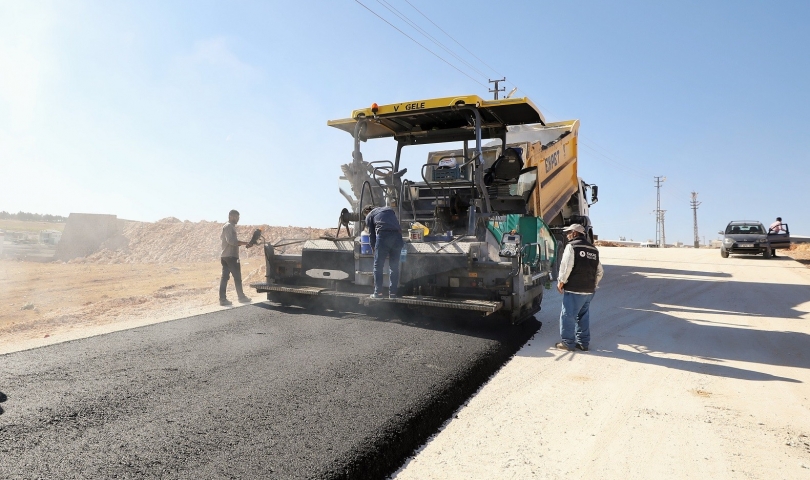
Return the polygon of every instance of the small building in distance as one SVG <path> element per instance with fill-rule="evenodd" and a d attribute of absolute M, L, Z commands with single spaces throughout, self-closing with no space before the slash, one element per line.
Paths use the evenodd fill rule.
<path fill-rule="evenodd" d="M 57 245 L 61 238 L 62 232 L 55 230 L 41 230 L 39 234 L 40 239 L 40 243 L 44 244 L 53 245 Z"/>

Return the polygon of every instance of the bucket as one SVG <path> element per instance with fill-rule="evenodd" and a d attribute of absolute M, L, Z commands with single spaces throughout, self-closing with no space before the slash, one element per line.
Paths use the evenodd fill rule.
<path fill-rule="evenodd" d="M 362 233 L 360 237 L 360 254 L 367 255 L 372 254 L 372 249 L 370 243 L 370 238 L 368 233 Z"/>
<path fill-rule="evenodd" d="M 409 232 L 409 240 L 412 242 L 423 242 L 424 230 L 420 228 L 415 228 L 417 229 L 410 229 Z"/>

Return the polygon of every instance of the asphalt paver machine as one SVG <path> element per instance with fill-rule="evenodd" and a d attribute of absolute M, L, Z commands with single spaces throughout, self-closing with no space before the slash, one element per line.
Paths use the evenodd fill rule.
<path fill-rule="evenodd" d="M 352 162 L 342 165 L 341 193 L 350 204 L 339 212 L 337 234 L 305 241 L 300 255 L 278 254 L 272 245 L 265 245 L 266 281 L 251 285 L 259 292 L 266 292 L 270 301 L 312 307 L 345 300 L 363 305 L 390 303 L 408 306 L 426 314 L 456 311 L 518 323 L 539 311 L 543 294 L 553 277 L 558 242 L 543 217 L 551 219 L 564 208 L 568 198 L 554 208 L 541 211 L 541 182 L 552 184 L 557 173 L 570 177 L 559 164 L 549 165 L 547 156 L 558 162 L 567 137 L 575 138 L 577 122 L 547 125 L 542 114 L 528 98 L 488 100 L 472 95 L 379 105 L 353 111 L 350 118 L 328 121 L 329 126 L 348 132 L 354 139 Z M 401 274 L 398 298 L 370 299 L 373 288 L 373 255 L 363 232 L 365 223 L 361 213 L 365 205 L 389 206 L 396 210 L 405 244 L 401 257 Z M 401 162 L 403 149 L 426 145 L 437 146 L 408 178 Z M 361 149 L 363 142 L 393 140 L 393 160 L 366 160 Z M 508 131 L 520 129 L 519 142 L 508 143 Z M 581 197 L 575 169 L 572 181 Z M 571 214 L 568 222 L 582 219 Z M 576 161 L 575 140 L 571 154 Z"/>

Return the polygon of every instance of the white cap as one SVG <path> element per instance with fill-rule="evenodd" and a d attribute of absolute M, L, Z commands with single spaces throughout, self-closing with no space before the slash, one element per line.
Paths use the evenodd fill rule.
<path fill-rule="evenodd" d="M 563 229 L 563 232 L 566 232 L 575 231 L 581 234 L 585 234 L 585 230 L 583 226 L 579 224 L 573 224 Z"/>

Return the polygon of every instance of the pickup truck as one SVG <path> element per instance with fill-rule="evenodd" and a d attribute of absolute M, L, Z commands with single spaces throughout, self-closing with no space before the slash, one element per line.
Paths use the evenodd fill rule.
<path fill-rule="evenodd" d="M 731 254 L 763 255 L 764 258 L 770 258 L 776 249 L 790 248 L 790 241 L 789 228 L 787 224 L 782 224 L 783 231 L 776 233 L 768 233 L 768 229 L 759 221 L 731 221 L 724 231 L 717 232 L 723 236 L 721 248 L 721 256 L 726 259 Z"/>

